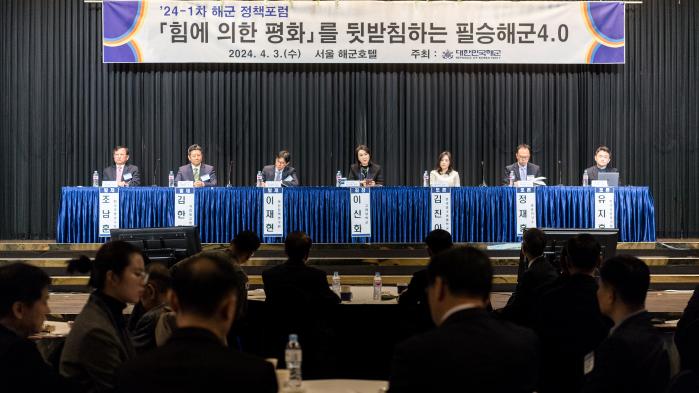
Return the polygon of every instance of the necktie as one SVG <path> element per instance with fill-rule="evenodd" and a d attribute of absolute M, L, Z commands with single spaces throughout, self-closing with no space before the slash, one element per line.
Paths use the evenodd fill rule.
<path fill-rule="evenodd" d="M 193 169 L 194 173 L 194 181 L 199 181 L 201 180 L 199 174 L 199 168 L 195 168 Z"/>
<path fill-rule="evenodd" d="M 281 181 L 281 177 L 282 173 L 278 171 L 275 171 L 275 181 Z"/>
<path fill-rule="evenodd" d="M 520 167 L 520 180 L 527 180 L 527 176 L 526 167 Z"/>
<path fill-rule="evenodd" d="M 122 181 L 123 166 L 117 166 L 116 175 L 116 181 Z"/>

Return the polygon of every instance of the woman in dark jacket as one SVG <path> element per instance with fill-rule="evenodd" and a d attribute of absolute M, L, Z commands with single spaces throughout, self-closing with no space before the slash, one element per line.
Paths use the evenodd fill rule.
<path fill-rule="evenodd" d="M 366 145 L 358 145 L 355 150 L 355 155 L 356 163 L 351 165 L 348 175 L 348 180 L 360 180 L 362 187 L 380 186 L 384 185 L 384 178 L 380 166 L 371 160 L 371 153 L 369 149 Z"/>

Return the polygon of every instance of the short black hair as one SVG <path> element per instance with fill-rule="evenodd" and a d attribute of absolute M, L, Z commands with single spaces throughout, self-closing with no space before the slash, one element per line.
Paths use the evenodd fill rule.
<path fill-rule="evenodd" d="M 106 281 L 107 272 L 111 271 L 116 275 L 121 276 L 126 268 L 130 263 L 130 259 L 133 254 L 137 254 L 142 256 L 145 262 L 146 259 L 141 250 L 135 246 L 125 241 L 116 240 L 105 243 L 97 251 L 94 261 L 91 261 L 89 257 L 83 255 L 76 259 L 69 261 L 67 271 L 72 274 L 76 272 L 85 273 L 90 273 L 89 285 L 96 289 L 103 289 Z"/>
<path fill-rule="evenodd" d="M 309 255 L 312 244 L 311 238 L 305 233 L 301 231 L 296 231 L 288 234 L 285 241 L 285 252 L 290 260 L 298 261 L 305 259 Z"/>
<path fill-rule="evenodd" d="M 242 252 L 253 253 L 259 249 L 260 245 L 260 240 L 258 236 L 255 232 L 249 230 L 245 230 L 238 233 L 233 240 L 229 243 L 234 246 L 236 251 Z"/>
<path fill-rule="evenodd" d="M 285 150 L 282 150 L 277 153 L 276 158 L 283 158 L 286 163 L 290 162 L 291 158 L 291 156 L 289 152 Z"/>
<path fill-rule="evenodd" d="M 542 230 L 535 228 L 529 228 L 524 232 L 523 237 L 522 247 L 524 251 L 533 256 L 537 257 L 543 255 L 546 245 L 546 239 L 545 234 Z"/>
<path fill-rule="evenodd" d="M 477 297 L 484 299 L 489 298 L 492 287 L 493 273 L 493 269 L 490 261 L 487 255 L 481 251 L 473 247 L 458 247 L 443 252 L 432 257 L 427 268 L 428 278 L 430 285 L 434 283 L 437 277 L 440 277 L 445 283 L 451 293 L 459 295 L 463 295 Z"/>
<path fill-rule="evenodd" d="M 193 150 L 199 150 L 202 155 L 203 153 L 203 149 L 200 145 L 196 144 L 192 144 L 194 145 L 189 146 L 187 152 L 188 157 Z"/>
<path fill-rule="evenodd" d="M 194 314 L 205 317 L 212 317 L 216 312 L 220 304 L 225 298 L 233 294 L 240 300 L 240 295 L 245 288 L 241 289 L 234 265 L 224 252 L 204 251 L 186 259 L 172 267 L 172 288 L 178 299 L 179 305 L 183 312 Z"/>
<path fill-rule="evenodd" d="M 607 146 L 601 145 L 596 149 L 595 153 L 595 157 L 600 151 L 603 151 L 607 153 L 611 156 L 611 151 Z"/>
<path fill-rule="evenodd" d="M 122 145 L 118 145 L 114 147 L 113 152 L 114 153 L 121 149 L 125 149 L 126 151 L 126 155 L 129 155 L 129 148 L 126 146 Z"/>
<path fill-rule="evenodd" d="M 157 262 L 152 262 L 146 267 L 146 271 L 148 274 L 148 283 L 154 282 L 157 286 L 158 293 L 163 294 L 172 287 L 172 278 L 169 270 L 164 264 Z"/>
<path fill-rule="evenodd" d="M 448 249 L 450 249 L 453 245 L 451 234 L 445 230 L 441 229 L 435 229 L 429 233 L 425 239 L 425 242 L 428 248 L 431 253 L 431 255 L 435 255 Z"/>
<path fill-rule="evenodd" d="M 531 156 L 531 148 L 528 144 L 524 143 L 521 143 L 523 144 L 519 144 L 516 148 L 516 151 L 514 152 L 518 153 L 520 149 L 527 149 Z"/>
<path fill-rule="evenodd" d="M 597 265 L 597 263 L 601 254 L 601 246 L 593 236 L 589 234 L 581 234 L 569 239 L 566 244 L 566 260 L 568 264 L 584 271 L 592 271 Z"/>
<path fill-rule="evenodd" d="M 43 290 L 49 286 L 50 282 L 49 276 L 40 268 L 23 263 L 14 263 L 0 268 L 0 317 L 5 317 L 12 313 L 12 307 L 15 302 L 21 302 L 25 304 L 30 305 L 42 298 Z"/>
<path fill-rule="evenodd" d="M 604 262 L 601 267 L 599 272 L 601 281 L 607 285 L 611 286 L 619 299 L 628 306 L 637 307 L 644 307 L 646 298 L 650 283 L 650 271 L 647 265 L 641 260 L 633 256 L 627 255 L 620 255 L 611 258 Z"/>

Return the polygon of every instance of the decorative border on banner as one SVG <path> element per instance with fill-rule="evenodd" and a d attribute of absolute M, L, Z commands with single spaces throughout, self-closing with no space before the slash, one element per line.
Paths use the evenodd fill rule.
<path fill-rule="evenodd" d="M 105 25 L 104 20 L 111 13 L 117 13 L 118 7 L 125 7 L 129 4 L 137 4 L 137 10 L 135 15 L 131 16 L 131 25 L 122 33 L 115 37 L 108 37 L 107 33 L 103 33 L 103 54 L 104 62 L 124 62 L 124 60 L 131 62 L 141 63 L 143 58 L 141 50 L 137 42 L 133 38 L 143 25 L 147 12 L 148 4 L 148 0 L 135 0 L 131 1 L 119 2 L 104 1 L 102 13 L 103 29 Z M 126 16 L 127 21 L 130 16 Z"/>

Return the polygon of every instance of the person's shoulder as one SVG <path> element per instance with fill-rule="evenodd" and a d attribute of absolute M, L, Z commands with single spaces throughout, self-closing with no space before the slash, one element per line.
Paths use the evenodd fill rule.
<path fill-rule="evenodd" d="M 209 164 L 202 164 L 202 165 L 204 169 L 205 170 L 206 170 L 210 171 L 214 169 L 214 166 Z"/>
<path fill-rule="evenodd" d="M 372 162 L 371 166 L 373 167 L 375 171 L 379 171 L 381 168 L 382 167 L 378 164 Z"/>
<path fill-rule="evenodd" d="M 517 165 L 516 161 L 515 163 L 509 164 L 505 166 L 506 170 L 510 171 L 515 169 L 516 164 Z"/>
<path fill-rule="evenodd" d="M 262 170 L 265 171 L 271 171 L 269 170 L 273 171 L 274 169 L 274 165 L 265 165 Z"/>
<path fill-rule="evenodd" d="M 180 172 L 181 171 L 186 170 L 188 166 L 189 168 L 191 164 L 185 164 L 183 165 L 178 168 Z"/>
<path fill-rule="evenodd" d="M 127 164 L 127 169 L 131 171 L 137 171 L 139 169 L 137 165 L 131 164 Z"/>

